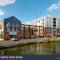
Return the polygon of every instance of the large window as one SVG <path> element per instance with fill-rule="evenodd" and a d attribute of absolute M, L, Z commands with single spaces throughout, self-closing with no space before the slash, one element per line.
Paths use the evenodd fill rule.
<path fill-rule="evenodd" d="M 56 27 L 56 18 L 53 18 L 53 27 Z"/>

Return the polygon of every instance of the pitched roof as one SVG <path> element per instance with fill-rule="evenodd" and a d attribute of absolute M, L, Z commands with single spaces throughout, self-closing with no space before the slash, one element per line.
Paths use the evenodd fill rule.
<path fill-rule="evenodd" d="M 12 17 L 5 18 L 4 21 L 7 22 L 13 22 L 11 23 L 16 22 L 20 23 L 21 21 L 14 16 L 10 16 Z"/>

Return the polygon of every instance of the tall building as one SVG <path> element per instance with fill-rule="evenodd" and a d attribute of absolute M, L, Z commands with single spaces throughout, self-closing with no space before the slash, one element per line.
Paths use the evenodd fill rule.
<path fill-rule="evenodd" d="M 17 39 L 20 38 L 18 34 L 19 32 L 20 34 L 21 23 L 22 22 L 15 17 L 13 16 L 10 17 L 4 19 L 4 39 L 6 39 L 6 40 L 10 38 L 10 39 L 15 38 Z"/>
<path fill-rule="evenodd" d="M 36 35 L 39 36 L 39 35 L 42 36 L 60 36 L 60 16 L 41 16 L 43 17 L 37 18 L 37 19 L 32 21 L 30 24 L 38 26 L 39 26 L 41 27 L 37 27 Z"/>
<path fill-rule="evenodd" d="M 16 18 L 17 17 L 12 16 L 7 18 L 6 18 L 1 22 L 0 20 L 0 40 L 2 36 L 3 40 L 7 40 L 12 39 L 14 38 L 18 40 L 19 38 L 20 40 L 20 33 L 21 25 L 21 21 Z"/>

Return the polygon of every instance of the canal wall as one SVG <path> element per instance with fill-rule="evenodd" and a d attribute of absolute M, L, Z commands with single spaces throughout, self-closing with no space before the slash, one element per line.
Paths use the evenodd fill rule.
<path fill-rule="evenodd" d="M 10 40 L 7 41 L 5 40 L 0 41 L 0 48 L 9 47 L 10 47 L 18 45 L 22 45 L 32 43 L 42 43 L 47 42 L 45 43 L 54 42 L 60 41 L 60 38 L 36 38 L 34 39 L 22 39 L 18 41 L 14 41 Z"/>

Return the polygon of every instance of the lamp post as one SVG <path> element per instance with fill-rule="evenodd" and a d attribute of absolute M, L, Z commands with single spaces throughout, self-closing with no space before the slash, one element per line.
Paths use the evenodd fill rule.
<path fill-rule="evenodd" d="M 38 13 L 37 15 L 38 11 L 38 0 L 36 0 L 36 20 L 38 15 Z"/>

